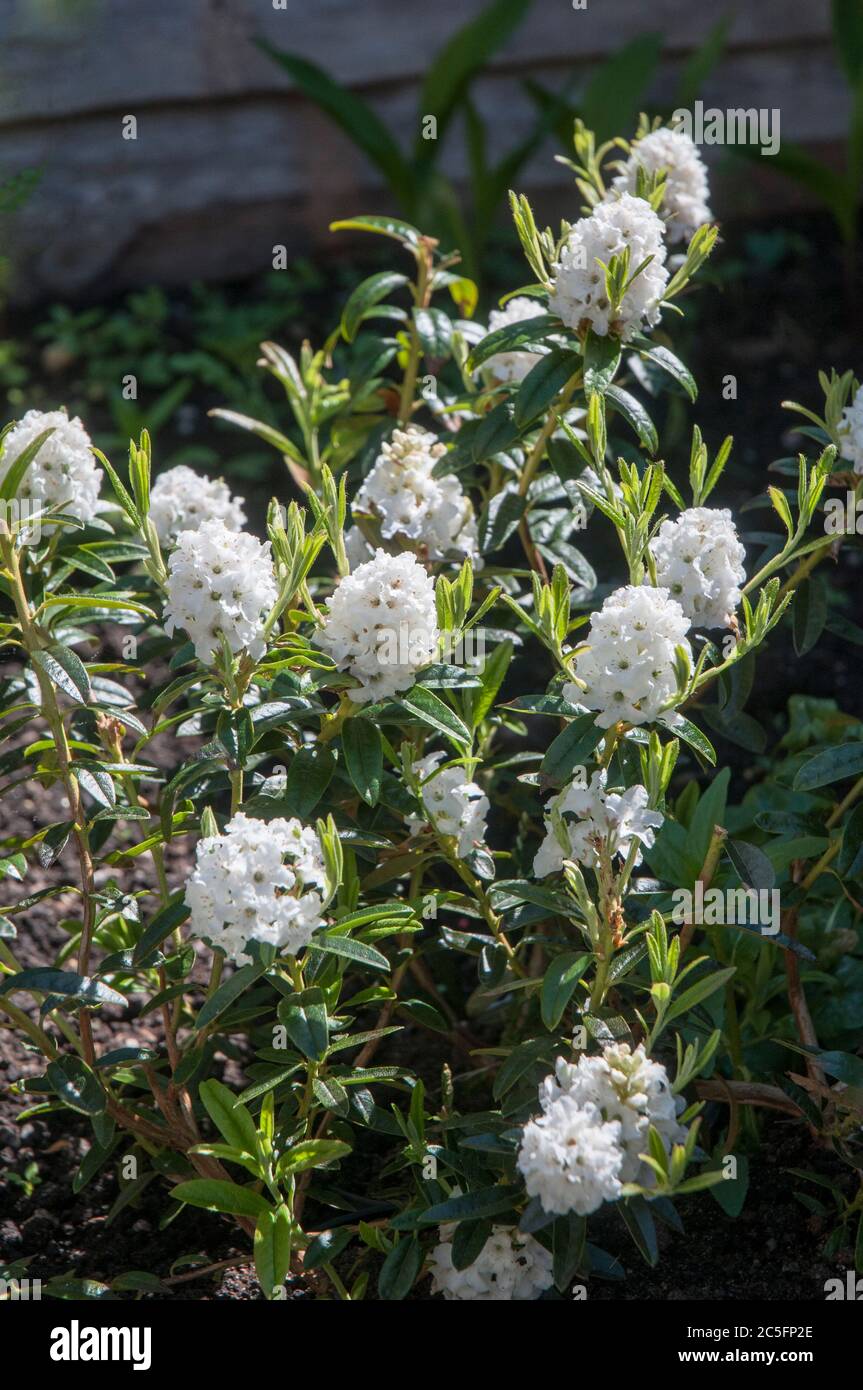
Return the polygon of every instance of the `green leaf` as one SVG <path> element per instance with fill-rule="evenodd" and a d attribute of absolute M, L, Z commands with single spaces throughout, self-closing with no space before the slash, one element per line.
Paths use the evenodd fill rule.
<path fill-rule="evenodd" d="M 512 447 L 518 439 L 518 430 L 515 424 L 513 407 L 509 401 L 503 401 L 483 417 L 475 431 L 470 432 L 470 454 L 474 463 L 479 463 Z"/>
<path fill-rule="evenodd" d="M 342 935 L 319 931 L 314 936 L 308 949 L 320 951 L 347 959 L 370 968 L 388 971 L 390 967 L 386 956 L 367 944 Z"/>
<path fill-rule="evenodd" d="M 638 399 L 630 393 L 617 385 L 611 384 L 606 389 L 606 398 L 623 417 L 634 431 L 643 447 L 652 455 L 657 452 L 659 445 L 658 432 L 648 412 Z"/>
<path fill-rule="evenodd" d="M 199 1030 L 214 1021 L 248 988 L 269 968 L 262 959 L 242 966 L 206 1000 L 199 1013 L 194 1026 Z"/>
<path fill-rule="evenodd" d="M 190 917 L 190 909 L 185 900 L 184 889 L 176 896 L 153 917 L 133 951 L 133 963 L 137 964 L 144 959 L 170 934 Z"/>
<path fill-rule="evenodd" d="M 736 1218 L 743 1209 L 749 1185 L 749 1163 L 746 1155 L 735 1155 L 737 1167 L 737 1177 L 725 1179 L 709 1188 L 712 1196 L 729 1217 Z M 711 1166 L 723 1172 L 721 1156 L 717 1163 Z"/>
<path fill-rule="evenodd" d="M 853 1054 L 829 1050 L 823 1050 L 817 1047 L 800 1045 L 793 1043 L 786 1039 L 778 1039 L 782 1045 L 804 1056 L 816 1058 L 822 1069 L 829 1075 L 855 1089 L 863 1089 L 863 1059 Z"/>
<path fill-rule="evenodd" d="M 284 798 L 278 798 L 291 808 L 288 814 L 296 816 L 302 820 L 307 820 L 311 812 L 319 802 L 335 771 L 335 761 L 330 750 L 323 746 L 301 748 L 294 756 L 288 768 Z M 279 815 L 284 811 L 274 810 L 274 814 Z"/>
<path fill-rule="evenodd" d="M 666 1024 L 693 1008 L 721 987 L 735 974 L 736 968 L 732 966 L 705 975 L 675 998 L 665 1017 Z"/>
<path fill-rule="evenodd" d="M 383 174 L 403 203 L 412 197 L 413 176 L 397 144 L 385 125 L 368 105 L 354 93 L 334 80 L 321 68 L 298 55 L 284 52 L 259 37 L 255 42 L 260 49 L 286 70 L 303 94 L 325 111 Z"/>
<path fill-rule="evenodd" d="M 292 1249 L 291 1233 L 292 1225 L 290 1213 L 287 1207 L 283 1204 L 276 1209 L 268 1208 L 258 1216 L 254 1238 L 254 1253 L 256 1274 L 266 1298 L 271 1298 L 274 1290 L 282 1286 L 289 1272 Z"/>
<path fill-rule="evenodd" d="M 863 804 L 859 804 L 851 813 L 844 825 L 842 843 L 837 861 L 837 870 L 843 878 L 858 878 L 863 870 Z"/>
<path fill-rule="evenodd" d="M 271 1208 L 264 1198 L 250 1189 L 230 1182 L 210 1179 L 194 1179 L 176 1185 L 171 1191 L 171 1196 L 181 1202 L 208 1210 L 234 1215 L 251 1217 L 256 1220 L 270 1212 Z"/>
<path fill-rule="evenodd" d="M 352 342 L 369 310 L 382 301 L 394 290 L 400 289 L 410 283 L 404 274 L 390 271 L 381 271 L 362 281 L 349 296 L 342 313 L 341 324 L 342 335 L 347 342 Z"/>
<path fill-rule="evenodd" d="M 724 821 L 728 787 L 730 779 L 730 770 L 726 768 L 717 774 L 699 798 L 689 826 L 687 851 L 699 871 L 709 850 L 715 827 L 722 825 Z"/>
<path fill-rule="evenodd" d="M 322 999 L 313 998 L 303 1003 L 291 1003 L 285 1000 L 279 1007 L 279 1018 L 284 1025 L 291 1041 L 303 1055 L 311 1060 L 320 1060 L 326 1053 L 328 1042 L 327 1011 Z M 318 995 L 321 991 L 309 991 L 308 994 Z"/>
<path fill-rule="evenodd" d="M 471 374 L 497 353 L 516 351 L 543 352 L 550 335 L 563 331 L 560 320 L 553 315 L 538 313 L 535 317 L 502 327 L 487 335 L 474 347 L 465 364 L 465 370 Z"/>
<path fill-rule="evenodd" d="M 364 801 L 371 806 L 377 805 L 380 794 L 383 765 L 383 747 L 380 729 L 370 720 L 357 715 L 346 721 L 342 729 L 342 743 L 348 774 L 354 786 Z"/>
<path fill-rule="evenodd" d="M 254 728 L 250 711 L 243 706 L 240 710 L 221 711 L 217 722 L 216 736 L 229 757 L 232 765 L 236 768 L 244 767 L 254 740 Z"/>
<path fill-rule="evenodd" d="M 415 307 L 412 314 L 416 331 L 424 355 L 433 360 L 441 360 L 449 356 L 452 344 L 453 322 L 443 310 L 432 307 Z"/>
<path fill-rule="evenodd" d="M 560 1216 L 555 1219 L 552 1228 L 553 1271 L 555 1286 L 561 1293 L 565 1292 L 581 1267 L 584 1259 L 586 1238 L 586 1219 L 572 1212 L 565 1216 Z"/>
<path fill-rule="evenodd" d="M 548 1038 L 526 1040 L 514 1048 L 506 1058 L 498 1071 L 494 1081 L 493 1092 L 495 1099 L 500 1100 L 525 1077 L 533 1072 L 540 1062 L 544 1063 L 550 1057 L 553 1046 L 553 1040 Z"/>
<path fill-rule="evenodd" d="M 279 1177 L 323 1166 L 347 1156 L 352 1151 L 350 1145 L 341 1141 L 329 1139 L 308 1139 L 295 1144 L 284 1154 L 279 1163 Z"/>
<path fill-rule="evenodd" d="M 80 761 L 72 764 L 72 772 L 80 787 L 102 807 L 108 809 L 113 809 L 116 801 L 116 795 L 111 775 L 95 765 L 83 765 Z"/>
<path fill-rule="evenodd" d="M 810 791 L 835 782 L 859 776 L 863 771 L 863 743 L 858 742 L 825 749 L 806 761 L 798 770 L 794 780 L 794 791 Z"/>
<path fill-rule="evenodd" d="M 481 690 L 468 692 L 465 697 L 465 701 L 472 729 L 477 729 L 492 707 L 505 677 L 513 654 L 513 644 L 509 639 L 498 645 L 486 659 L 479 673 L 482 684 Z"/>
<path fill-rule="evenodd" d="M 317 1076 L 313 1082 L 313 1090 L 315 1098 L 321 1106 L 343 1117 L 349 1115 L 350 1101 L 347 1091 L 336 1078 L 330 1077 L 322 1078 Z"/>
<path fill-rule="evenodd" d="M 543 355 L 522 380 L 515 399 L 514 420 L 517 427 L 522 431 L 547 410 L 579 367 L 581 358 L 575 352 L 555 349 Z"/>
<path fill-rule="evenodd" d="M 694 749 L 712 766 L 716 765 L 716 752 L 706 735 L 690 721 L 681 715 L 679 721 L 675 721 L 673 725 L 674 736 L 681 739 Z"/>
<path fill-rule="evenodd" d="M 471 735 L 463 721 L 432 691 L 422 686 L 416 685 L 397 702 L 412 715 L 444 735 L 462 744 L 469 745 L 471 741 Z"/>
<path fill-rule="evenodd" d="M 419 1215 L 420 1225 L 433 1225 L 466 1219 L 474 1220 L 492 1216 L 509 1211 L 523 1199 L 523 1187 L 496 1185 L 452 1197 L 427 1209 Z"/>
<path fill-rule="evenodd" d="M 92 1116 L 102 1113 L 106 1109 L 107 1097 L 94 1072 L 80 1058 L 73 1056 L 63 1056 L 48 1064 L 46 1074 L 48 1082 L 66 1106 L 78 1112 Z"/>
<path fill-rule="evenodd" d="M 200 1084 L 199 1095 L 208 1115 L 228 1145 L 254 1156 L 257 1151 L 257 1129 L 250 1113 L 237 1099 L 232 1091 L 218 1080 L 210 1079 Z"/>
<path fill-rule="evenodd" d="M 698 392 L 694 378 L 686 366 L 667 348 L 660 346 L 655 346 L 647 350 L 642 350 L 641 354 L 648 362 L 652 363 L 670 376 L 681 386 L 692 401 L 696 400 Z"/>
<path fill-rule="evenodd" d="M 466 1220 L 458 1223 L 452 1239 L 452 1260 L 454 1268 L 461 1270 L 469 1268 L 480 1256 L 492 1232 L 492 1222 L 485 1220 Z"/>
<path fill-rule="evenodd" d="M 603 731 L 596 726 L 594 714 L 585 714 L 572 719 L 561 733 L 557 735 L 547 749 L 541 764 L 541 772 L 554 782 L 562 784 L 569 779 L 575 767 L 585 764 L 602 736 Z"/>
<path fill-rule="evenodd" d="M 725 849 L 743 884 L 756 890 L 771 889 L 775 882 L 775 869 L 769 858 L 757 847 L 743 842 L 729 839 L 725 841 Z"/>
<path fill-rule="evenodd" d="M 330 230 L 360 230 L 387 236 L 400 242 L 408 249 L 415 250 L 419 247 L 422 235 L 417 228 L 406 222 L 392 217 L 365 214 L 346 219 L 341 219 L 330 224 Z"/>
<path fill-rule="evenodd" d="M 481 511 L 478 524 L 478 540 L 481 553 L 488 554 L 501 548 L 518 527 L 526 511 L 527 503 L 525 497 L 515 491 L 497 492 L 484 505 Z"/>
<path fill-rule="evenodd" d="M 597 335 L 591 328 L 588 332 L 584 347 L 584 386 L 585 396 L 604 395 L 612 383 L 620 362 L 621 352 L 620 340 L 607 336 Z"/>
<path fill-rule="evenodd" d="M 48 869 L 55 862 L 62 852 L 74 827 L 74 823 L 70 821 L 64 821 L 50 826 L 37 846 L 37 855 L 39 862 L 43 868 Z"/>
<path fill-rule="evenodd" d="M 647 1203 L 642 1197 L 638 1196 L 617 1204 L 617 1208 L 635 1244 L 646 1263 L 652 1267 L 656 1265 L 659 1256 L 655 1224 Z"/>
<path fill-rule="evenodd" d="M 85 705 L 89 703 L 92 697 L 90 682 L 84 666 L 79 657 L 69 648 L 61 644 L 56 644 L 45 650 L 37 650 L 32 653 L 32 659 L 48 676 L 51 682 L 77 703 Z"/>
<path fill-rule="evenodd" d="M 827 587 L 821 576 L 816 575 L 807 580 L 798 588 L 793 610 L 793 638 L 795 650 L 798 656 L 803 656 L 815 646 L 825 625 L 828 614 Z"/>
<path fill-rule="evenodd" d="M 422 1248 L 416 1235 L 400 1239 L 388 1254 L 381 1268 L 378 1278 L 378 1292 L 381 1299 L 387 1301 L 402 1301 L 412 1288 L 422 1266 L 423 1260 Z"/>
<path fill-rule="evenodd" d="M 43 445 L 54 432 L 54 426 L 40 433 L 26 448 L 24 448 L 11 464 L 5 474 L 0 485 L 0 500 L 8 500 L 16 496 L 21 483 L 31 464 L 40 451 Z"/>
<path fill-rule="evenodd" d="M 52 967 L 34 967 L 0 978 L 0 995 L 20 990 L 34 991 L 71 998 L 89 1006 L 108 1003 L 125 1007 L 127 1002 L 124 996 L 101 981 L 72 972 L 59 970 Z"/>
<path fill-rule="evenodd" d="M 354 1236 L 354 1232 L 349 1228 L 322 1231 L 312 1239 L 303 1256 L 303 1268 L 307 1270 L 318 1268 L 325 1264 L 330 1263 L 349 1245 Z"/>
<path fill-rule="evenodd" d="M 544 1024 L 549 1031 L 555 1031 L 580 979 L 592 959 L 592 955 L 569 952 L 554 958 L 544 976 L 541 992 L 541 1015 Z"/>

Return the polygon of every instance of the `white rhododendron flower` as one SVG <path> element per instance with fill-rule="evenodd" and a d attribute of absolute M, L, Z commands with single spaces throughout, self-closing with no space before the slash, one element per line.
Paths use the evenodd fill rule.
<path fill-rule="evenodd" d="M 151 490 L 149 514 L 162 546 L 173 546 L 181 532 L 198 530 L 205 520 L 221 519 L 231 531 L 240 531 L 246 520 L 241 498 L 233 497 L 225 480 L 205 477 L 184 465 L 178 465 L 161 474 L 155 481 Z"/>
<path fill-rule="evenodd" d="M 525 1126 L 517 1162 L 530 1196 L 538 1196 L 545 1211 L 561 1215 L 571 1211 L 583 1216 L 597 1209 L 605 1201 L 617 1199 L 624 1183 L 637 1181 L 644 1186 L 652 1186 L 652 1171 L 640 1156 L 647 1151 L 649 1127 L 654 1126 L 667 1150 L 687 1137 L 676 1116 L 683 1103 L 674 1098 L 665 1068 L 648 1057 L 640 1044 L 633 1053 L 625 1043 L 606 1048 L 601 1056 L 580 1058 L 575 1065 L 558 1058 L 554 1074 L 544 1080 L 538 1092 L 542 1113 Z"/>
<path fill-rule="evenodd" d="M 667 234 L 670 242 L 689 240 L 698 228 L 711 220 L 712 214 L 708 205 L 709 193 L 707 170 L 696 145 L 685 132 L 666 128 L 660 128 L 644 136 L 635 144 L 623 170 L 613 181 L 613 187 L 622 192 L 635 193 L 639 166 L 649 175 L 666 172 L 665 191 L 660 211 L 667 220 Z"/>
<path fill-rule="evenodd" d="M 489 801 L 478 784 L 467 779 L 464 766 L 449 767 L 435 772 L 445 755 L 441 752 L 434 752 L 413 765 L 413 770 L 423 784 L 419 790 L 426 816 L 412 815 L 406 818 L 413 834 L 429 821 L 439 834 L 458 837 L 457 850 L 459 857 L 465 857 L 484 840 Z"/>
<path fill-rule="evenodd" d="M 378 548 L 374 557 L 341 579 L 330 600 L 324 627 L 316 639 L 340 669 L 349 671 L 362 685 L 347 692 L 351 699 L 359 703 L 387 698 L 412 685 L 419 670 L 430 663 L 435 656 L 439 638 L 433 581 L 411 552 L 393 556 Z"/>
<path fill-rule="evenodd" d="M 685 1141 L 686 1131 L 678 1122 L 678 1115 L 685 1105 L 684 1100 L 674 1097 L 665 1067 L 648 1056 L 641 1043 L 633 1052 L 627 1043 L 607 1046 L 600 1056 L 582 1056 L 575 1065 L 558 1058 L 554 1074 L 544 1080 L 540 1088 L 540 1102 L 543 1108 L 552 1106 L 566 1095 L 580 1105 L 597 1107 L 604 1121 L 619 1125 L 619 1140 L 624 1152 L 620 1175 L 623 1182 L 639 1181 L 642 1185 L 651 1185 L 650 1169 L 639 1156 L 647 1150 L 647 1132 L 650 1125 L 657 1130 L 668 1152 L 672 1144 Z"/>
<path fill-rule="evenodd" d="M 583 691 L 573 682 L 563 686 L 564 699 L 597 711 L 596 725 L 607 729 L 621 719 L 638 726 L 656 719 L 673 700 L 678 686 L 674 665 L 676 647 L 681 646 L 691 659 L 691 651 L 686 635 L 691 625 L 679 603 L 663 588 L 629 585 L 618 589 L 606 598 L 600 611 L 592 615 L 586 648 L 578 652 L 573 663 L 576 675 L 587 687 Z"/>
<path fill-rule="evenodd" d="M 17 491 L 30 499 L 39 508 L 61 506 L 63 510 L 85 522 L 96 513 L 102 474 L 96 466 L 90 438 L 78 417 L 69 418 L 65 410 L 48 411 L 29 410 L 12 428 L 5 437 L 0 458 L 0 485 L 20 455 L 46 430 L 54 429 L 31 462 Z"/>
<path fill-rule="evenodd" d="M 626 860 L 634 840 L 649 848 L 654 843 L 655 831 L 662 825 L 664 818 L 658 811 L 648 809 L 648 791 L 639 783 L 621 792 L 606 792 L 607 772 L 602 768 L 592 775 L 589 787 L 573 781 L 554 798 L 550 808 L 563 818 L 562 828 L 569 843 L 569 851 L 565 852 L 556 835 L 550 814 L 545 818 L 546 836 L 535 856 L 533 871 L 538 878 L 561 870 L 565 857 L 592 868 L 598 866 L 600 847 L 604 849 L 609 860 L 617 855 Z M 641 862 L 640 849 L 632 860 L 635 867 Z"/>
<path fill-rule="evenodd" d="M 564 1095 L 544 1108 L 543 1113 L 525 1125 L 518 1157 L 518 1167 L 524 1178 L 528 1196 L 539 1198 L 545 1212 L 562 1215 L 572 1211 L 584 1216 L 596 1210 L 603 1202 L 616 1200 L 621 1192 L 620 1172 L 624 1156 L 620 1141 L 620 1125 L 616 1122 L 605 1123 L 598 1108 L 590 1104 L 581 1107 L 571 1096 Z"/>
<path fill-rule="evenodd" d="M 574 225 L 561 251 L 560 261 L 552 268 L 554 278 L 548 309 L 560 317 L 567 326 L 577 330 L 587 322 L 600 337 L 613 332 L 626 342 L 642 328 L 654 326 L 660 318 L 660 305 L 668 280 L 662 222 L 645 200 L 626 193 L 598 205 L 591 214 Z M 622 255 L 627 246 L 630 251 L 629 276 L 649 257 L 650 261 L 629 285 L 617 309 L 613 310 L 607 296 L 604 266 L 608 265 L 612 256 Z"/>
<path fill-rule="evenodd" d="M 241 954 L 249 955 L 248 944 L 251 940 L 270 944 L 293 956 L 303 949 L 323 922 L 323 899 L 317 889 L 325 885 L 324 855 L 316 832 L 294 819 L 257 820 L 239 812 L 227 823 L 223 834 L 202 839 L 197 846 L 195 867 L 186 885 L 186 900 L 191 910 L 191 927 L 194 934 L 207 939 L 234 960 Z"/>
<path fill-rule="evenodd" d="M 177 629 L 185 630 L 193 642 L 198 659 L 208 664 L 220 648 L 222 636 L 234 656 L 244 650 L 257 660 L 266 650 L 263 637 L 264 617 L 276 600 L 277 592 L 269 546 L 248 533 L 231 531 L 222 520 L 204 521 L 198 530 L 181 532 L 168 562 L 167 593 L 165 612 L 165 629 L 169 636 Z"/>
<path fill-rule="evenodd" d="M 655 560 L 658 584 L 669 591 L 695 626 L 707 628 L 729 626 L 741 597 L 741 585 L 745 578 L 745 550 L 738 538 L 730 510 L 698 507 L 683 511 L 676 520 L 664 520 L 650 547 Z"/>
<path fill-rule="evenodd" d="M 352 503 L 353 511 L 370 515 L 376 519 L 383 539 L 412 543 L 423 550 L 425 558 L 438 562 L 454 551 L 460 556 L 476 556 L 478 549 L 476 522 L 472 504 L 454 475 L 434 476 L 434 468 L 446 453 L 446 448 L 433 433 L 409 424 L 404 430 L 395 430 L 391 440 L 382 444 L 380 454 Z"/>
<path fill-rule="evenodd" d="M 526 351 L 514 350 L 496 353 L 483 364 L 482 372 L 495 381 L 502 383 L 516 383 L 521 381 L 540 360 L 543 354 Z M 544 307 L 535 299 L 528 296 L 517 296 L 508 300 L 502 309 L 492 310 L 489 316 L 488 329 L 490 333 L 520 322 L 538 317 L 545 312 Z"/>
<path fill-rule="evenodd" d="M 517 1228 L 496 1224 L 476 1260 L 462 1271 L 453 1266 L 452 1247 L 455 1223 L 440 1227 L 440 1241 L 431 1254 L 432 1293 L 442 1293 L 447 1301 L 532 1301 L 553 1284 L 553 1257 L 534 1237 L 519 1232 Z"/>
<path fill-rule="evenodd" d="M 863 385 L 857 390 L 850 406 L 844 408 L 837 432 L 841 448 L 841 457 L 851 463 L 856 474 L 863 474 Z"/>

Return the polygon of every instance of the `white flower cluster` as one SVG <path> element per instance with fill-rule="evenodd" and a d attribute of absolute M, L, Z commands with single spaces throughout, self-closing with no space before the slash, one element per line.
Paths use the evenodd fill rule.
<path fill-rule="evenodd" d="M 626 1043 L 607 1047 L 601 1056 L 583 1057 L 574 1065 L 558 1058 L 554 1074 L 544 1080 L 538 1091 L 542 1113 L 526 1124 L 517 1162 L 530 1197 L 538 1197 L 545 1212 L 562 1215 L 572 1210 L 582 1216 L 619 1197 L 624 1184 L 637 1181 L 644 1186 L 652 1185 L 650 1169 L 639 1156 L 647 1151 L 649 1126 L 654 1126 L 668 1152 L 673 1143 L 682 1142 L 687 1134 L 676 1118 L 684 1102 L 674 1099 L 665 1067 L 649 1058 L 640 1044 L 633 1053 Z"/>
<path fill-rule="evenodd" d="M 65 511 L 83 521 L 89 520 L 97 510 L 102 471 L 96 467 L 90 438 L 79 418 L 69 418 L 65 410 L 44 412 L 30 409 L 5 437 L 0 458 L 0 484 L 23 452 L 46 430 L 54 429 L 32 460 L 18 491 L 32 499 L 35 505 L 46 508 L 61 505 Z"/>
<path fill-rule="evenodd" d="M 538 878 L 560 871 L 565 857 L 592 868 L 599 864 L 599 851 L 602 846 L 609 860 L 617 855 L 626 860 L 634 840 L 649 848 L 654 843 L 655 831 L 662 825 L 664 818 L 658 811 L 648 809 L 648 792 L 642 784 L 635 784 L 622 792 L 606 791 L 607 773 L 602 768 L 592 775 L 589 786 L 580 785 L 575 779 L 555 797 L 550 809 L 562 818 L 562 830 L 569 844 L 568 852 L 559 842 L 550 815 L 545 817 L 546 835 L 534 859 L 533 872 Z M 636 866 L 642 861 L 638 850 L 633 861 Z M 565 819 L 574 815 L 578 820 Z"/>
<path fill-rule="evenodd" d="M 407 819 L 412 834 L 429 821 L 439 834 L 458 837 L 457 854 L 463 859 L 484 839 L 486 818 L 491 804 L 477 783 L 466 780 L 464 768 L 460 766 L 445 768 L 438 772 L 434 772 L 446 755 L 441 752 L 434 752 L 413 764 L 413 770 L 421 782 L 420 793 L 426 816 L 410 815 Z"/>
<path fill-rule="evenodd" d="M 857 390 L 851 405 L 844 408 L 837 432 L 841 448 L 841 457 L 852 464 L 855 474 L 863 474 L 863 385 Z"/>
<path fill-rule="evenodd" d="M 501 383 L 519 383 L 541 359 L 542 354 L 525 351 L 514 350 L 500 352 L 488 359 L 481 370 L 492 380 Z M 544 311 L 543 307 L 537 300 L 527 296 L 517 296 L 507 301 L 502 309 L 492 311 L 489 316 L 488 333 L 540 316 Z"/>
<path fill-rule="evenodd" d="M 683 511 L 676 520 L 664 520 L 650 547 L 656 563 L 657 583 L 668 590 L 695 626 L 708 628 L 729 626 L 741 597 L 740 585 L 745 579 L 745 550 L 739 539 L 729 510 L 698 507 Z"/>
<path fill-rule="evenodd" d="M 649 175 L 666 172 L 665 190 L 660 212 L 666 219 L 669 242 L 688 240 L 700 226 L 710 221 L 712 215 L 708 204 L 709 194 L 707 170 L 696 145 L 685 132 L 660 127 L 636 143 L 620 174 L 613 180 L 613 187 L 622 192 L 635 193 L 639 166 Z"/>
<path fill-rule="evenodd" d="M 430 1261 L 433 1293 L 442 1293 L 446 1301 L 532 1301 L 553 1284 L 553 1260 L 551 1254 L 531 1236 L 520 1233 L 516 1228 L 496 1225 L 475 1261 L 462 1271 L 453 1266 L 452 1247 L 455 1224 L 440 1227 L 440 1242 L 433 1250 Z"/>
<path fill-rule="evenodd" d="M 198 530 L 181 532 L 168 562 L 167 593 L 165 611 L 165 629 L 169 636 L 177 629 L 184 629 L 192 639 L 198 659 L 207 664 L 219 648 L 222 635 L 234 655 L 246 649 L 255 660 L 264 653 L 263 617 L 276 600 L 277 592 L 269 546 L 248 533 L 231 531 L 221 519 L 204 521 Z"/>
<path fill-rule="evenodd" d="M 359 703 L 388 698 L 412 685 L 418 671 L 433 660 L 439 640 L 433 581 L 410 551 L 392 557 L 379 548 L 373 557 L 341 580 L 330 599 L 328 616 L 317 640 L 341 670 L 348 670 L 362 685 L 348 692 L 351 699 Z"/>
<path fill-rule="evenodd" d="M 268 943 L 294 956 L 307 945 L 323 920 L 323 900 L 316 888 L 325 885 L 324 859 L 317 833 L 294 819 L 257 820 L 239 812 L 227 823 L 223 834 L 202 839 L 197 846 L 196 864 L 186 886 L 186 901 L 191 910 L 192 933 L 207 939 L 234 960 L 248 950 L 249 941 Z"/>
<path fill-rule="evenodd" d="M 175 545 L 181 531 L 197 531 L 205 521 L 219 519 L 232 531 L 240 531 L 246 520 L 241 498 L 232 496 L 229 488 L 223 479 L 215 479 L 200 475 L 186 465 L 178 465 L 163 473 L 156 479 L 151 491 L 149 514 L 161 544 L 166 547 Z"/>
<path fill-rule="evenodd" d="M 662 221 L 644 200 L 626 193 L 599 204 L 590 215 L 574 225 L 561 251 L 560 260 L 553 268 L 554 281 L 549 300 L 550 311 L 558 315 L 568 327 L 578 330 L 586 321 L 602 337 L 613 331 L 625 342 L 642 328 L 655 326 L 660 316 L 660 305 L 668 280 Z M 631 283 L 617 309 L 613 309 L 606 292 L 605 269 L 613 255 L 621 256 L 628 246 L 630 253 L 629 276 L 650 256 L 650 261 Z"/>
<path fill-rule="evenodd" d="M 476 556 L 478 549 L 476 522 L 472 504 L 454 475 L 434 476 L 435 465 L 446 455 L 446 448 L 433 433 L 409 424 L 404 430 L 395 430 L 391 440 L 382 444 L 380 454 L 353 501 L 354 512 L 369 514 L 377 520 L 382 538 L 423 547 L 425 558 L 437 562 L 455 551 L 460 556 Z M 352 537 L 351 552 L 357 554 L 358 541 Z"/>
<path fill-rule="evenodd" d="M 679 603 L 663 588 L 630 585 L 619 588 L 606 598 L 600 611 L 592 615 L 586 648 L 576 654 L 574 667 L 577 677 L 586 683 L 584 692 L 574 683 L 565 684 L 562 695 L 571 702 L 598 711 L 596 724 L 606 729 L 621 719 L 636 726 L 655 720 L 674 697 L 678 685 L 674 665 L 676 647 L 682 646 L 691 659 L 691 651 L 686 635 L 691 625 Z"/>

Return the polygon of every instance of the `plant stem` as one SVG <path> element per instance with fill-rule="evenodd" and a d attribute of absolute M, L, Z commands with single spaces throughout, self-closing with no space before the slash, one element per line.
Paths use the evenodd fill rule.
<path fill-rule="evenodd" d="M 82 892 L 82 929 L 78 951 L 77 972 L 84 977 L 88 973 L 95 913 L 94 904 L 95 882 L 84 813 L 78 784 L 72 769 L 72 761 L 62 717 L 50 679 L 38 663 L 32 660 L 34 652 L 43 650 L 42 636 L 33 620 L 15 545 L 4 524 L 0 530 L 0 550 L 5 568 L 9 574 L 11 591 L 21 629 L 23 642 L 31 661 L 39 685 L 43 714 L 50 728 L 69 806 L 80 869 Z M 85 1060 L 92 1065 L 95 1055 L 90 1019 L 86 1009 L 81 1009 L 78 1016 Z"/>

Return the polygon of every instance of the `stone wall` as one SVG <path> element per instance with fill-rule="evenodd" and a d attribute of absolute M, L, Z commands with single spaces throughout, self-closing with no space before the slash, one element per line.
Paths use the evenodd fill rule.
<path fill-rule="evenodd" d="M 255 34 L 316 61 L 368 99 L 391 130 L 413 139 L 418 84 L 431 56 L 460 24 L 484 6 L 480 0 L 211 0 L 0 0 L 0 174 L 39 166 L 39 187 L 3 229 L 14 259 L 13 296 L 21 302 L 47 297 L 86 297 L 147 282 L 239 277 L 270 265 L 274 243 L 302 252 L 327 241 L 327 220 L 380 203 L 377 175 L 330 122 L 293 89 L 288 78 L 253 42 Z M 476 85 L 477 106 L 490 124 L 494 152 L 501 153 L 528 132 L 535 114 L 521 84 L 527 75 L 556 87 L 575 70 L 588 78 L 597 61 L 646 29 L 665 34 L 665 58 L 657 96 L 666 94 L 672 73 L 720 16 L 723 8 L 679 0 L 589 0 L 585 10 L 574 10 L 572 0 L 536 0 L 527 19 Z M 705 85 L 704 98 L 715 106 L 781 107 L 783 136 L 829 146 L 843 137 L 848 106 L 829 38 L 829 0 L 762 0 L 737 6 L 726 57 Z M 562 209 L 570 175 L 552 161 L 553 141 L 524 175 L 524 187 L 557 195 Z M 465 171 L 460 132 L 448 137 L 446 168 L 457 177 Z M 736 181 L 757 207 L 761 182 L 758 176 Z M 137 120 L 137 139 L 123 139 L 124 116 Z"/>

